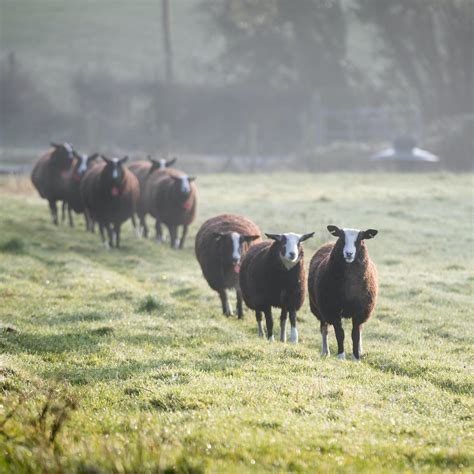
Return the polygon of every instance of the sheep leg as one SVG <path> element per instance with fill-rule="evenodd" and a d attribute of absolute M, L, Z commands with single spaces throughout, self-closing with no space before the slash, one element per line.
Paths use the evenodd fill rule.
<path fill-rule="evenodd" d="M 321 355 L 324 356 L 329 356 L 330 354 L 329 348 L 328 345 L 328 324 L 323 322 L 321 322 L 320 327 L 320 329 L 322 337 L 322 350 Z"/>
<path fill-rule="evenodd" d="M 149 231 L 147 226 L 145 216 L 143 215 L 144 216 L 140 216 L 140 225 L 143 231 L 143 235 L 146 239 L 148 236 Z"/>
<path fill-rule="evenodd" d="M 260 311 L 256 311 L 256 317 L 258 329 L 258 337 L 264 337 L 263 329 L 262 324 L 262 312 Z"/>
<path fill-rule="evenodd" d="M 281 312 L 280 321 L 280 341 L 282 342 L 286 342 L 286 331 L 287 319 L 288 313 L 286 309 L 282 308 Z"/>
<path fill-rule="evenodd" d="M 352 360 L 356 361 L 360 361 L 360 338 L 361 332 L 360 330 L 361 326 L 354 318 L 352 321 L 353 325 L 352 330 L 352 335 L 353 351 Z"/>
<path fill-rule="evenodd" d="M 266 324 L 267 334 L 267 338 L 270 342 L 274 340 L 273 331 L 273 319 L 271 307 L 267 307 L 264 311 Z"/>
<path fill-rule="evenodd" d="M 112 248 L 114 247 L 114 234 L 112 225 L 109 222 L 106 226 L 108 237 L 109 246 Z"/>
<path fill-rule="evenodd" d="M 171 248 L 177 249 L 179 245 L 177 235 L 177 226 L 173 225 L 169 225 L 171 226 L 168 226 L 170 235 L 170 242 Z"/>
<path fill-rule="evenodd" d="M 344 330 L 342 326 L 342 322 L 340 318 L 333 323 L 335 331 L 337 341 L 338 349 L 337 358 L 342 360 L 345 359 L 344 346 Z"/>
<path fill-rule="evenodd" d="M 238 288 L 237 287 L 236 293 L 237 301 L 236 306 L 237 304 L 237 313 L 238 319 L 243 319 L 243 303 L 241 290 Z"/>
<path fill-rule="evenodd" d="M 69 226 L 72 228 L 74 228 L 74 224 L 73 219 L 72 210 L 70 206 L 68 206 L 68 214 Z"/>
<path fill-rule="evenodd" d="M 115 236 L 115 247 L 118 248 L 120 247 L 120 236 L 121 226 L 119 223 L 115 223 L 117 224 L 114 224 L 114 232 L 113 232 Z"/>
<path fill-rule="evenodd" d="M 219 289 L 219 294 L 221 301 L 223 313 L 228 317 L 232 315 L 232 308 L 230 302 L 229 302 L 227 293 L 225 289 L 221 289 L 220 291 Z"/>
<path fill-rule="evenodd" d="M 102 241 L 104 245 L 105 245 L 107 249 L 109 246 L 108 242 L 107 242 L 104 230 L 104 224 L 100 223 L 99 224 L 99 228 Z"/>
<path fill-rule="evenodd" d="M 66 201 L 62 201 L 61 212 L 61 222 L 64 223 L 66 219 L 66 211 L 67 205 Z"/>
<path fill-rule="evenodd" d="M 58 224 L 58 218 L 57 214 L 58 214 L 56 201 L 49 200 L 50 213 L 51 212 L 52 223 L 57 226 Z"/>
<path fill-rule="evenodd" d="M 182 249 L 184 248 L 184 245 L 185 239 L 187 235 L 188 230 L 188 226 L 187 225 L 183 225 L 183 229 L 181 239 L 179 243 L 179 248 Z"/>
<path fill-rule="evenodd" d="M 162 229 L 161 222 L 157 219 L 155 223 L 156 236 L 156 240 L 161 243 L 162 242 L 164 241 L 163 237 L 163 233 Z"/>
<path fill-rule="evenodd" d="M 293 310 L 289 312 L 289 313 L 291 328 L 290 342 L 297 344 L 298 342 L 298 332 L 296 324 L 296 311 Z"/>

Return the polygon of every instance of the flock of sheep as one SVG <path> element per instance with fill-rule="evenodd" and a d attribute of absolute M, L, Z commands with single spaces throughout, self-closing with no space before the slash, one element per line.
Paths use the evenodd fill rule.
<path fill-rule="evenodd" d="M 228 289 L 236 289 L 238 318 L 243 318 L 243 302 L 256 313 L 259 337 L 264 337 L 262 320 L 265 315 L 267 339 L 274 340 L 272 307 L 280 308 L 280 341 L 286 341 L 286 325 L 289 316 L 291 328 L 290 342 L 298 343 L 297 312 L 303 305 L 307 288 L 309 295 L 310 309 L 320 322 L 322 338 L 322 354 L 328 356 L 328 325 L 334 325 L 338 349 L 337 358 L 344 359 L 344 331 L 341 318 L 352 318 L 352 359 L 359 362 L 362 351 L 361 328 L 374 312 L 378 288 L 376 268 L 368 253 L 365 240 L 375 237 L 377 230 L 369 229 L 364 231 L 328 225 L 327 229 L 338 240 L 320 247 L 310 261 L 308 279 L 305 272 L 303 242 L 312 237 L 315 233 L 299 234 L 291 233 L 265 234 L 269 240 L 262 241 L 260 228 L 246 217 L 222 213 L 205 221 L 196 235 L 195 252 L 204 276 L 210 287 L 219 294 L 224 315 L 231 316 L 232 310 L 227 293 Z M 78 154 L 70 144 L 54 144 L 36 163 L 32 172 L 32 182 L 42 197 L 48 200 L 53 222 L 58 225 L 57 201 L 63 201 L 63 220 L 67 209 L 71 227 L 73 223 L 72 211 L 85 214 L 87 230 L 94 232 L 94 225 L 98 224 L 103 241 L 111 247 L 120 247 L 120 225 L 130 218 L 138 233 L 149 236 L 145 217 L 148 213 L 155 218 L 156 238 L 163 241 L 162 223 L 168 227 L 172 248 L 183 248 L 188 228 L 194 219 L 196 211 L 196 190 L 193 177 L 170 167 L 175 161 L 158 160 L 138 161 L 126 167 L 126 157 L 109 159 L 96 153 L 90 157 Z M 180 239 L 177 232 L 180 225 L 183 229 Z M 135 212 L 139 218 L 139 225 L 135 219 Z M 104 161 L 97 163 L 99 156 Z"/>

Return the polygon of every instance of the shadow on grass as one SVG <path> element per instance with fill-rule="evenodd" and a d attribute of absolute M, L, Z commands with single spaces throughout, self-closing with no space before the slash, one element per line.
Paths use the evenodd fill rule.
<path fill-rule="evenodd" d="M 366 360 L 368 365 L 382 372 L 424 380 L 428 381 L 440 389 L 445 390 L 457 395 L 468 395 L 472 393 L 474 389 L 474 384 L 469 381 L 459 381 L 449 376 L 446 372 L 448 369 L 451 373 L 454 368 L 445 368 L 437 369 L 430 367 L 423 366 L 412 361 L 405 361 L 401 363 L 397 361 L 384 358 Z"/>

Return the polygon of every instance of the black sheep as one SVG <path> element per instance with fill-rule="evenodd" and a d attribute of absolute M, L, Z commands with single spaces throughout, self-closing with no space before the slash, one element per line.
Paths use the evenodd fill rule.
<path fill-rule="evenodd" d="M 242 298 L 238 280 L 239 276 L 241 259 L 252 243 L 260 240 L 261 233 L 259 228 L 250 220 L 241 216 L 229 214 L 223 214 L 209 219 L 203 223 L 196 236 L 195 245 L 195 252 L 204 276 L 210 287 L 219 294 L 223 313 L 229 317 L 232 313 L 232 309 L 228 299 L 226 289 L 236 289 L 237 303 L 237 314 L 239 319 L 243 317 Z"/>
<path fill-rule="evenodd" d="M 314 255 L 310 263 L 308 287 L 311 311 L 320 322 L 323 344 L 322 355 L 330 355 L 327 340 L 329 324 L 334 326 L 338 347 L 338 359 L 344 359 L 344 332 L 341 318 L 352 318 L 352 324 L 353 360 L 359 361 L 361 350 L 361 327 L 371 316 L 375 307 L 378 289 L 377 274 L 375 265 L 370 258 L 364 240 L 373 238 L 379 231 L 372 229 L 362 231 L 355 229 L 342 229 L 331 225 L 326 228 L 330 233 L 338 238 L 337 242 L 324 244 Z"/>
<path fill-rule="evenodd" d="M 268 339 L 273 341 L 273 327 L 272 306 L 281 308 L 281 330 L 280 339 L 283 343 L 286 339 L 286 325 L 288 314 L 290 318 L 291 330 L 290 342 L 298 343 L 298 333 L 296 325 L 296 314 L 304 302 L 306 287 L 306 276 L 304 266 L 304 252 L 301 243 L 314 235 L 314 232 L 301 235 L 292 233 L 278 234 L 264 234 L 273 241 L 266 241 L 253 245 L 244 257 L 242 261 L 239 279 L 243 298 L 248 307 L 255 310 L 259 336 L 263 338 L 262 319 L 262 311 L 265 315 Z"/>
<path fill-rule="evenodd" d="M 73 148 L 69 143 L 59 144 L 51 143 L 52 147 L 37 161 L 33 168 L 31 175 L 32 182 L 42 198 L 48 200 L 52 221 L 56 225 L 58 225 L 58 218 L 57 201 L 66 201 L 67 197 L 67 180 L 69 172 L 72 166 L 74 157 L 73 152 Z M 63 207 L 63 220 L 64 218 L 64 205 Z"/>
<path fill-rule="evenodd" d="M 85 207 L 91 218 L 99 224 L 102 240 L 106 242 L 104 233 L 106 229 L 108 234 L 108 246 L 115 247 L 120 247 L 120 225 L 128 219 L 133 217 L 139 197 L 139 184 L 136 176 L 123 165 L 128 157 L 109 159 L 102 156 L 105 162 L 91 168 L 86 173 L 81 182 L 81 194 Z"/>

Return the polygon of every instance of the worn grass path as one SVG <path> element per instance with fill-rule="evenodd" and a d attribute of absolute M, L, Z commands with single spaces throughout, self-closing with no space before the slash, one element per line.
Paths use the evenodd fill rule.
<path fill-rule="evenodd" d="M 105 251 L 96 235 L 85 234 L 81 218 L 77 229 L 51 227 L 45 202 L 36 197 L 25 181 L 1 178 L 0 190 L 0 472 L 352 472 L 435 471 L 473 472 L 473 433 L 473 175 L 436 174 L 422 175 L 347 174 L 311 175 L 287 174 L 199 176 L 200 214 L 183 253 L 134 237 L 130 222 L 125 225 L 122 251 Z M 217 297 L 203 281 L 191 246 L 199 223 L 223 211 L 245 213 L 267 231 L 317 232 L 317 237 L 306 244 L 306 264 L 317 246 L 331 238 L 324 225 L 378 228 L 380 234 L 367 245 L 379 269 L 380 295 L 377 312 L 364 331 L 364 354 L 362 364 L 320 358 L 319 328 L 306 303 L 299 315 L 300 345 L 270 343 L 257 339 L 255 319 L 248 310 L 244 322 L 221 316 Z M 336 341 L 331 329 L 330 340 L 333 355 Z"/>

